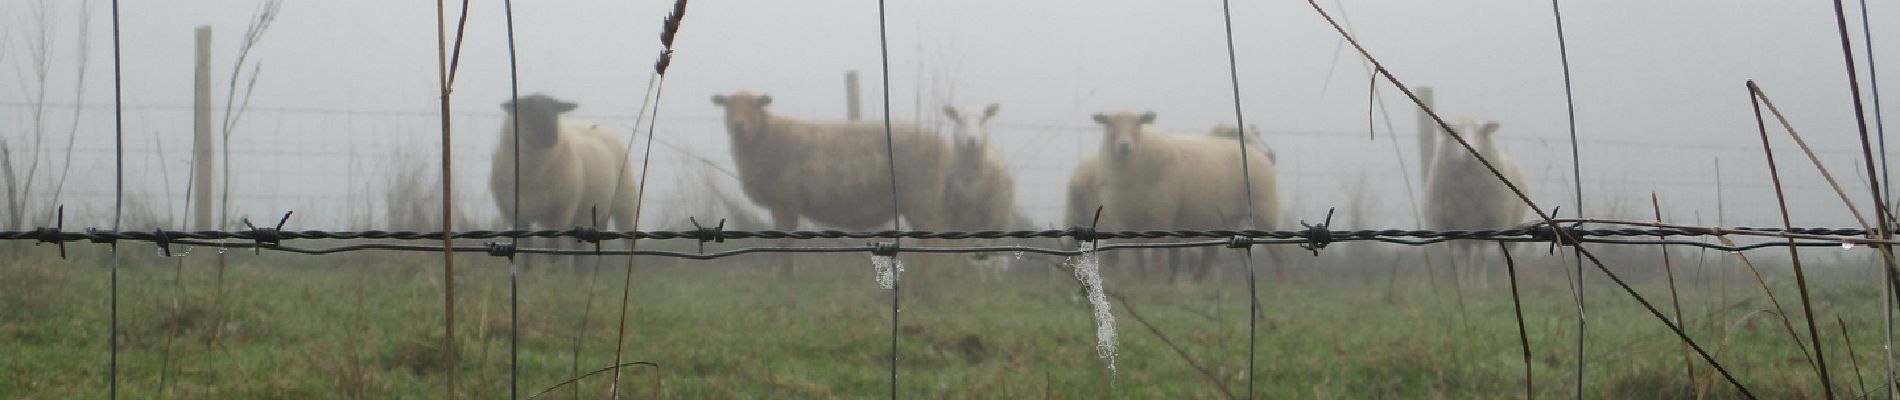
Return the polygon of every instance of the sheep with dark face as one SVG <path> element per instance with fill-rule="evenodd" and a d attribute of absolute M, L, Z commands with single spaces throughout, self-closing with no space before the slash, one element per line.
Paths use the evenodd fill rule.
<path fill-rule="evenodd" d="M 1014 216 L 1013 179 L 1004 160 L 990 143 L 990 134 L 985 124 L 998 113 L 998 104 L 990 104 L 980 116 L 959 112 L 954 106 L 945 106 L 942 111 L 953 121 L 952 150 L 945 167 L 944 220 L 946 229 L 962 231 L 998 230 L 1009 228 Z M 1007 258 L 993 257 L 988 260 L 992 268 L 985 268 L 992 274 L 1006 268 Z"/>
<path fill-rule="evenodd" d="M 1100 161 L 1100 199 L 1105 207 L 1101 224 L 1106 229 L 1228 229 L 1245 226 L 1252 214 L 1257 229 L 1272 229 L 1277 223 L 1279 209 L 1273 164 L 1260 149 L 1249 147 L 1243 155 L 1232 140 L 1204 135 L 1172 135 L 1151 127 L 1155 113 L 1097 113 L 1093 120 L 1104 125 L 1105 134 Z M 1183 264 L 1188 264 L 1197 279 L 1204 278 L 1215 255 L 1215 248 L 1203 248 L 1200 256 L 1190 262 L 1169 262 L 1173 277 Z M 1251 170 L 1242 173 L 1242 156 Z M 1252 190 L 1252 204 L 1248 200 L 1248 187 Z"/>
<path fill-rule="evenodd" d="M 510 115 L 503 123 L 498 147 L 493 160 L 490 183 L 491 191 L 504 218 L 515 216 L 515 143 L 519 142 L 520 175 L 519 194 L 521 228 L 567 229 L 578 226 L 596 226 L 590 219 L 591 210 L 597 207 L 600 213 L 599 227 L 631 230 L 636 209 L 637 188 L 632 182 L 633 174 L 629 172 L 624 142 L 596 124 L 564 118 L 560 115 L 578 108 L 576 104 L 537 94 L 501 104 Z M 520 130 L 515 132 L 517 120 Z"/>
<path fill-rule="evenodd" d="M 942 169 L 950 147 L 939 134 L 911 124 L 892 124 L 889 150 L 883 122 L 815 122 L 773 115 L 765 109 L 773 102 L 771 96 L 742 92 L 711 97 L 713 103 L 725 108 L 725 121 L 741 186 L 748 197 L 771 212 L 775 229 L 796 229 L 802 217 L 822 226 L 858 230 L 876 229 L 893 220 L 890 151 L 895 150 L 895 170 L 903 216 L 914 229 L 943 230 L 947 224 L 942 212 L 944 183 Z M 781 265 L 789 273 L 792 260 L 784 258 Z"/>

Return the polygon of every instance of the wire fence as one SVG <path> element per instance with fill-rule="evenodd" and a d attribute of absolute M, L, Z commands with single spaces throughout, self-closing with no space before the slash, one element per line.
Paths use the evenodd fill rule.
<path fill-rule="evenodd" d="M 1092 252 L 1128 249 L 1218 247 L 1244 248 L 1254 245 L 1294 245 L 1317 252 L 1331 244 L 1343 242 L 1372 242 L 1417 246 L 1459 241 L 1558 243 L 1560 237 L 1571 237 L 1583 243 L 1684 246 L 1734 252 L 1783 247 L 1835 247 L 1889 243 L 1867 238 L 1869 231 L 1857 228 L 1802 228 L 1702 227 L 1591 229 L 1572 227 L 1553 229 L 1541 225 L 1522 229 L 1473 230 L 1330 230 L 1323 223 L 1304 230 L 1145 230 L 1099 231 L 1085 226 L 1056 230 L 974 231 L 905 231 L 771 230 L 747 231 L 712 228 L 684 231 L 608 231 L 585 228 L 561 230 L 493 230 L 436 232 L 368 230 L 362 231 L 286 230 L 279 228 L 258 228 L 236 231 L 116 231 L 101 229 L 67 231 L 59 227 L 44 227 L 29 231 L 0 231 L 0 241 L 26 241 L 57 246 L 63 256 L 67 242 L 102 244 L 137 242 L 153 244 L 169 254 L 172 245 L 232 249 L 252 249 L 304 254 L 328 254 L 368 250 L 440 252 L 443 247 L 430 245 L 356 244 L 316 247 L 284 244 L 328 240 L 367 240 L 418 241 L 564 238 L 590 243 L 642 240 L 686 240 L 707 243 L 751 239 L 930 239 L 943 240 L 1068 239 L 1078 242 L 1123 239 L 1222 239 L 1194 241 L 1111 243 L 1096 244 L 1087 249 L 1027 246 L 895 247 L 889 243 L 816 247 L 749 246 L 708 253 L 646 250 L 584 250 L 520 247 L 505 243 L 453 247 L 454 252 L 485 253 L 503 257 L 519 254 L 606 255 L 659 256 L 692 259 L 712 259 L 756 253 L 872 252 L 890 256 L 901 252 L 950 253 L 1023 252 L 1062 256 L 1081 256 Z M 1727 244 L 1674 238 L 1732 235 L 1800 239 L 1744 244 Z"/>
<path fill-rule="evenodd" d="M 233 215 L 266 216 L 278 210 L 355 210 L 302 217 L 304 225 L 327 229 L 422 228 L 384 221 L 388 210 L 407 206 L 392 202 L 389 194 L 409 188 L 391 177 L 413 174 L 428 178 L 440 168 L 417 159 L 440 151 L 420 139 L 428 117 L 413 113 L 290 107 L 274 113 L 253 112 L 250 117 L 269 134 L 233 136 L 231 204 Z M 1595 166 L 1581 181 L 1589 196 L 1591 215 L 1631 218 L 1645 214 L 1648 191 L 1661 191 L 1671 220 L 1715 222 L 1718 208 L 1709 203 L 1683 200 L 1725 197 L 1726 225 L 1773 225 L 1773 203 L 1763 167 L 1742 161 L 1760 157 L 1760 149 L 1729 143 L 1581 139 L 1583 156 L 1598 159 L 1617 158 L 1621 161 Z M 1287 215 L 1322 214 L 1330 205 L 1363 204 L 1337 225 L 1373 229 L 1414 218 L 1405 197 L 1374 193 L 1401 193 L 1419 178 L 1400 172 L 1396 161 L 1364 149 L 1389 147 L 1384 131 L 1377 142 L 1366 143 L 1365 132 L 1271 128 L 1263 133 L 1274 150 Z M 654 155 L 651 187 L 643 217 L 665 223 L 685 223 L 673 216 L 694 214 L 712 192 L 739 194 L 730 145 L 719 120 L 711 116 L 662 115 Z M 1096 127 L 1015 122 L 1007 112 L 988 127 L 1016 179 L 1014 206 L 1034 225 L 1061 224 L 1064 200 L 1059 190 L 1080 162 L 1096 153 L 1102 133 Z M 189 124 L 189 110 L 166 108 L 128 114 L 126 153 L 127 177 L 125 192 L 130 225 L 141 228 L 172 227 L 188 219 L 180 210 L 189 178 L 191 151 L 188 135 L 170 134 Z M 454 155 L 455 193 L 459 211 L 482 228 L 508 227 L 486 185 L 503 115 L 489 112 L 456 113 L 459 138 Z M 1560 136 L 1515 129 L 1496 139 L 1519 158 L 1535 198 L 1548 202 L 1571 197 L 1572 184 L 1567 165 L 1568 147 Z M 1845 225 L 1852 220 L 1831 208 L 1834 201 L 1819 177 L 1807 171 L 1786 171 L 1796 218 L 1816 224 Z M 63 191 L 61 204 L 87 225 L 103 225 L 116 193 L 108 180 L 74 180 Z M 109 173 L 116 149 L 88 135 L 72 150 L 75 177 Z M 1859 152 L 1831 143 L 1816 143 L 1815 151 L 1837 169 Z M 633 115 L 597 114 L 576 117 L 596 121 L 624 135 L 631 129 Z M 27 199 L 31 209 L 50 210 L 54 205 L 43 195 Z M 60 161 L 68 156 L 51 144 L 39 150 Z M 1406 144 L 1417 134 L 1403 128 L 1392 137 Z M 44 223 L 51 213 L 32 213 L 28 223 Z M 1173 132 L 1198 132 L 1206 127 L 1169 126 Z M 1720 158 L 1725 171 L 1716 173 L 1712 160 Z M 0 118 L 17 115 L 0 106 Z M 764 210 L 744 204 L 756 217 Z M 151 138 L 146 129 L 168 133 Z"/>
<path fill-rule="evenodd" d="M 149 243 L 169 255 L 176 246 L 264 250 L 304 254 L 330 254 L 363 251 L 399 251 L 440 252 L 444 254 L 445 307 L 448 311 L 444 329 L 450 343 L 455 341 L 452 253 L 482 253 L 511 259 L 518 254 L 597 255 L 628 255 L 704 260 L 751 254 L 790 253 L 865 253 L 889 259 L 904 253 L 975 253 L 1008 252 L 1087 257 L 1099 252 L 1141 249 L 1222 247 L 1245 250 L 1260 245 L 1296 246 L 1317 254 L 1331 244 L 1347 242 L 1372 242 L 1411 246 L 1421 246 L 1458 241 L 1479 241 L 1549 243 L 1553 252 L 1559 247 L 1573 248 L 1577 257 L 1577 286 L 1581 286 L 1586 259 L 1643 306 L 1713 367 L 1745 397 L 1756 397 L 1683 330 L 1679 321 L 1672 321 L 1586 250 L 1582 244 L 1682 246 L 1736 252 L 1775 248 L 1826 247 L 1867 245 L 1886 249 L 1897 243 L 1889 237 L 1885 200 L 1875 205 L 1878 227 L 1848 228 L 1793 227 L 1791 222 L 1781 228 L 1683 226 L 1597 219 L 1565 219 L 1538 207 L 1526 194 L 1481 156 L 1476 157 L 1540 217 L 1539 221 L 1518 227 L 1474 230 L 1426 230 L 1386 229 L 1336 230 L 1331 227 L 1331 212 L 1325 221 L 1299 230 L 1218 229 L 1138 230 L 1099 230 L 1094 226 L 1038 230 L 941 231 L 903 230 L 900 206 L 893 206 L 892 230 L 861 232 L 830 230 L 725 230 L 723 221 L 715 227 L 699 226 L 694 230 L 608 231 L 585 227 L 554 230 L 532 230 L 524 229 L 451 231 L 454 181 L 447 179 L 454 149 L 448 142 L 451 116 L 447 113 L 455 68 L 443 65 L 442 112 L 413 116 L 442 117 L 443 134 L 443 231 L 386 230 L 344 231 L 283 229 L 291 216 L 288 212 L 271 227 L 252 227 L 242 230 L 120 230 L 118 214 L 111 229 L 67 230 L 63 209 L 54 212 L 55 225 L 22 231 L 0 231 L 0 241 L 19 241 L 53 245 L 64 258 L 69 242 L 109 246 L 115 249 L 127 242 Z M 1446 127 L 1446 134 L 1476 156 L 1478 152 L 1364 49 L 1315 2 L 1308 3 L 1372 64 L 1376 77 L 1382 76 L 1423 108 L 1438 125 Z M 740 240 L 839 240 L 887 240 L 855 246 L 749 246 L 706 252 L 703 244 Z M 905 239 L 955 240 L 1062 239 L 1072 241 L 1058 246 L 1035 246 L 980 244 L 972 246 L 899 245 Z M 893 291 L 891 299 L 890 397 L 898 396 L 898 284 L 892 277 L 884 287 Z M 111 394 L 116 397 L 118 380 L 118 260 L 114 253 Z M 662 36 L 668 47 L 656 67 L 657 87 L 664 86 L 664 70 L 671 57 L 671 42 L 686 4 L 680 1 Z M 521 247 L 511 239 L 530 239 L 571 239 L 596 245 L 593 250 L 546 247 Z M 700 251 L 641 250 L 634 245 L 643 240 L 692 241 L 702 244 Z M 113 148 L 119 176 L 112 193 L 116 204 L 124 198 L 124 147 L 122 131 Z M 1579 156 L 1574 127 L 1570 137 L 1574 191 L 1579 204 L 1584 199 L 1580 167 L 1573 162 Z M 440 245 L 416 245 L 396 243 L 321 244 L 334 240 L 431 241 Z M 892 200 L 898 204 L 895 150 L 885 155 L 890 162 Z M 1238 71 L 1233 67 L 1231 36 L 1229 40 L 1230 73 L 1234 76 L 1236 118 L 1240 115 Z M 1583 298 L 1578 290 L 1578 353 L 1583 353 Z M 1874 174 L 1872 153 L 1862 126 L 1862 148 L 1870 177 Z M 1247 377 L 1249 398 L 1253 397 L 1254 368 L 1250 335 Z M 1809 331 L 1817 360 L 1823 354 L 1809 308 Z M 1818 362 L 1818 371 L 1829 397 L 1834 397 L 1824 361 Z M 1252 288 L 1252 272 L 1249 268 L 1249 314 L 1258 312 L 1259 303 Z M 1774 240 L 1738 245 L 1726 239 L 1731 236 L 1747 236 Z M 620 367 L 643 363 L 621 363 L 618 346 L 612 368 L 617 392 Z M 1519 309 L 1519 334 L 1526 348 L 1526 369 L 1529 365 L 1529 339 L 1525 337 L 1522 315 Z M 1582 357 L 1578 358 L 1577 397 L 1583 397 Z M 627 249 L 602 249 L 601 242 L 628 241 Z M 885 57 L 885 109 L 889 110 L 888 56 Z M 457 396 L 454 368 L 448 374 L 450 397 Z M 621 327 L 624 336 L 626 320 L 626 292 L 622 292 Z M 1098 278 L 1089 291 L 1099 302 L 1103 295 Z M 1584 228 L 1585 224 L 1639 226 L 1635 228 Z M 481 245 L 457 245 L 456 240 L 495 240 Z M 1802 306 L 1808 307 L 1807 283 L 1801 281 Z M 653 120 L 647 120 L 647 140 L 654 140 Z M 515 371 L 510 371 L 511 395 L 520 396 L 518 387 L 513 386 Z M 891 146 L 888 114 L 885 121 L 886 146 Z M 113 2 L 115 39 L 117 35 L 117 1 Z M 455 351 L 448 351 L 448 364 L 455 365 Z M 1716 237 L 1719 243 L 1692 239 L 1703 237 Z M 1877 180 L 1867 179 L 1879 197 Z M 1246 154 L 1246 140 L 1240 140 L 1239 151 Z M 460 59 L 459 25 L 455 52 Z M 1797 279 L 1802 275 L 1797 256 L 1795 266 Z M 641 184 L 644 189 L 647 168 L 642 168 Z M 880 40 L 884 20 L 880 1 Z M 1561 20 L 1561 12 L 1553 0 L 1553 10 Z M 1138 242 L 1106 242 L 1115 240 L 1145 240 Z M 638 131 L 640 119 L 635 117 L 634 129 Z M 1846 45 L 1845 21 L 1841 38 Z M 1850 76 L 1854 57 L 1849 53 Z M 511 337 L 516 329 L 511 315 Z M 1513 297 L 1517 297 L 1513 270 Z M 1789 217 L 1782 202 L 1784 221 Z M 441 23 L 438 19 L 438 33 L 443 35 Z M 1762 141 L 1767 145 L 1765 126 Z M 633 269 L 627 269 L 629 283 Z M 1098 304 L 1098 316 L 1105 309 Z M 643 164 L 652 157 L 641 157 Z"/>

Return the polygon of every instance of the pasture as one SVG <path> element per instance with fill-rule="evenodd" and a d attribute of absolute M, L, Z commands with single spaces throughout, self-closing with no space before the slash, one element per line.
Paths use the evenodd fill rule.
<path fill-rule="evenodd" d="M 1693 2 L 1651 8 L 1607 3 L 1389 2 L 1348 8 L 1344 1 L 1210 3 L 895 2 L 892 12 L 860 2 L 703 3 L 685 23 L 686 1 L 524 3 L 517 35 L 515 5 L 348 1 L 178 7 L 111 2 L 109 21 L 98 3 L 0 2 L 0 69 L 21 83 L 0 93 L 0 399 L 18 398 L 1452 398 L 1869 398 L 1895 395 L 1891 339 L 1898 279 L 1851 233 L 1743 253 L 1694 248 L 1730 238 L 1656 233 L 1674 247 L 1592 242 L 1594 269 L 1561 247 L 1483 243 L 1333 242 L 1331 229 L 1429 229 L 1442 239 L 1570 216 L 1706 226 L 1862 227 L 1878 234 L 1892 222 L 1882 206 L 1869 218 L 1854 203 L 1864 192 L 1889 205 L 1877 79 L 1871 26 L 1896 16 L 1861 5 L 1857 35 L 1843 5 Z M 1036 254 L 926 255 L 914 246 L 1076 246 L 1060 239 L 1005 240 L 989 229 L 1063 229 L 1071 239 L 1130 229 L 1206 229 L 1215 240 L 1196 254 L 1115 254 L 1108 265 Z M 498 230 L 573 230 L 522 247 L 577 249 L 601 230 L 647 230 L 639 250 L 760 252 L 709 261 L 654 257 L 524 255 L 514 260 L 478 253 L 487 240 L 424 241 L 434 229 L 485 239 Z M 905 247 L 757 231 L 799 228 L 904 240 Z M 336 247 L 358 244 L 460 247 L 460 256 Z M 1875 160 L 1856 67 L 1864 61 L 1881 157 Z M 297 238 L 344 231 L 399 231 L 388 241 Z M 893 254 L 908 266 L 897 291 L 882 274 Z M 1553 240 L 1552 231 L 1513 231 L 1517 241 Z M 939 110 L 988 103 L 981 118 Z M 662 239 L 691 225 L 701 241 Z M 1308 252 L 1264 239 L 1311 240 Z M 254 253 L 215 245 L 278 246 Z M 1500 248 L 1517 257 L 1507 276 Z M 308 257 L 275 250 L 330 251 Z"/>
<path fill-rule="evenodd" d="M 363 253 L 321 257 L 231 252 L 220 296 L 213 249 L 198 248 L 181 260 L 160 258 L 148 245 L 126 245 L 121 279 L 122 393 L 151 398 L 419 398 L 442 394 L 440 260 L 426 255 Z M 1223 390 L 1244 397 L 1247 348 L 1245 281 L 1230 258 L 1221 261 L 1215 278 L 1205 285 L 1167 284 L 1127 268 L 1107 267 L 1107 288 L 1128 300 L 1113 304 L 1121 344 L 1113 373 L 1095 353 L 1093 319 L 1072 278 L 1048 266 L 1055 258 L 1024 255 L 997 283 L 976 279 L 970 271 L 915 265 L 906 274 L 899 342 L 899 395 L 926 398 L 1223 398 Z M 866 255 L 802 257 L 800 275 L 780 278 L 762 257 L 703 264 L 642 258 L 629 289 L 625 359 L 659 364 L 626 368 L 621 389 L 630 398 L 876 398 L 887 394 L 889 292 L 875 288 Z M 1450 286 L 1449 273 L 1427 276 L 1419 255 L 1445 250 L 1348 243 L 1328 248 L 1318 256 L 1286 251 L 1284 281 L 1262 260 L 1256 391 L 1261 398 L 1517 398 L 1523 396 L 1524 369 L 1508 285 L 1461 293 Z M 0 263 L 0 376 L 0 398 L 99 398 L 105 389 L 108 263 L 103 252 L 83 252 L 63 262 L 48 248 L 20 248 L 22 256 Z M 1819 381 L 1746 268 L 1733 254 L 1677 249 L 1672 253 L 1686 329 L 1759 397 L 1816 398 Z M 597 276 L 590 266 L 536 266 L 520 275 L 520 387 L 524 398 L 569 377 L 577 340 L 582 373 L 611 365 L 625 258 L 605 258 Z M 1691 361 L 1694 379 L 1684 377 L 1685 349 L 1661 324 L 1596 272 L 1587 272 L 1586 398 L 1734 398 L 1736 394 L 1700 360 Z M 1815 306 L 1837 392 L 1852 397 L 1879 388 L 1881 295 L 1869 250 L 1808 254 Z M 498 257 L 464 256 L 456 279 L 462 378 L 470 398 L 508 398 L 507 266 Z M 1576 309 L 1563 274 L 1573 264 L 1522 245 L 1517 250 L 1536 396 L 1569 397 L 1574 389 Z M 1655 247 L 1599 247 L 1617 271 L 1666 312 L 1670 298 Z M 1752 256 L 1798 328 L 1801 322 L 1786 262 L 1757 251 Z M 544 398 L 594 398 L 605 394 L 610 378 L 600 374 Z M 1188 356 L 1177 354 L 1143 319 Z M 1848 348 L 1840 323 L 1854 336 Z"/>

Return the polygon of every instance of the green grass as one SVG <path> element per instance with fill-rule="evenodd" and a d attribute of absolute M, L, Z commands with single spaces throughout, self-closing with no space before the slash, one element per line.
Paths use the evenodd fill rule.
<path fill-rule="evenodd" d="M 440 398 L 445 384 L 440 258 L 426 255 L 360 254 L 320 257 L 232 252 L 219 305 L 213 251 L 201 248 L 185 259 L 180 283 L 177 259 L 158 259 L 146 245 L 128 245 L 120 277 L 121 395 L 138 398 Z M 1094 321 L 1073 280 L 1045 266 L 1054 259 L 1029 256 L 999 282 L 986 282 L 931 262 L 912 260 L 902 300 L 899 390 L 906 398 L 1218 398 L 1247 391 L 1246 283 L 1228 259 L 1212 282 L 1195 286 L 1158 283 L 1148 275 L 1112 268 L 1106 284 L 1214 376 L 1203 376 L 1115 302 L 1120 349 L 1113 374 L 1096 354 Z M 888 394 L 890 299 L 872 280 L 867 255 L 801 258 L 800 275 L 782 279 L 757 256 L 714 262 L 648 261 L 633 274 L 624 359 L 660 365 L 626 369 L 621 391 L 634 398 L 876 398 Z M 1255 390 L 1265 398 L 1520 398 L 1524 391 L 1524 369 L 1508 287 L 1455 292 L 1444 276 L 1427 277 L 1419 249 L 1355 244 L 1330 247 L 1320 257 L 1288 252 L 1287 280 L 1263 266 Z M 74 244 L 74 260 L 48 259 L 49 248 L 18 247 L 0 267 L 0 398 L 98 398 L 106 392 L 109 263 L 95 245 Z M 1732 256 L 1681 251 L 1676 258 L 1687 330 L 1755 393 L 1763 398 L 1820 398 L 1819 381 L 1746 271 Z M 580 370 L 590 371 L 612 364 L 625 258 L 609 258 L 596 279 L 584 269 L 542 265 L 521 274 L 520 385 L 524 398 L 571 376 L 573 343 L 581 340 Z M 1599 273 L 1589 273 L 1586 390 L 1590 398 L 1685 398 L 1698 389 L 1717 399 L 1738 396 L 1701 359 L 1693 360 L 1696 379 L 1686 377 L 1682 342 Z M 1869 388 L 1877 391 L 1882 367 L 1880 289 L 1865 256 L 1810 259 L 1814 297 L 1835 388 L 1845 399 L 1862 392 L 1848 353 L 1852 350 Z M 469 398 L 508 398 L 509 329 L 506 264 L 497 258 L 458 257 L 456 323 L 462 384 Z M 1539 250 L 1522 251 L 1526 314 L 1538 398 L 1565 398 L 1574 391 L 1576 308 L 1560 271 L 1571 266 Z M 1609 258 L 1655 305 L 1671 310 L 1653 247 Z M 1806 344 L 1801 308 L 1786 262 L 1758 261 Z M 606 373 L 550 393 L 550 398 L 601 397 L 612 379 Z M 1844 318 L 1856 347 L 1846 349 L 1834 318 Z"/>

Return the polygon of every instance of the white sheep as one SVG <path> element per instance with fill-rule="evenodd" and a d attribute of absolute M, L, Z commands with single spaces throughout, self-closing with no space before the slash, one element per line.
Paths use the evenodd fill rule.
<path fill-rule="evenodd" d="M 1095 212 L 1103 205 L 1100 192 L 1102 183 L 1102 166 L 1099 158 L 1092 157 L 1082 160 L 1074 170 L 1068 184 L 1064 222 L 1064 227 L 1090 227 L 1097 223 Z M 1124 250 L 1115 252 L 1108 252 L 1097 255 L 1103 264 L 1118 265 L 1122 260 L 1122 255 L 1138 253 L 1149 254 L 1149 250 Z"/>
<path fill-rule="evenodd" d="M 769 95 L 740 92 L 712 97 L 712 102 L 725 108 L 725 121 L 742 189 L 751 200 L 771 212 L 775 229 L 797 229 L 801 217 L 822 226 L 858 230 L 878 229 L 893 219 L 890 157 L 883 122 L 814 122 L 773 115 L 765 109 L 773 101 Z M 901 208 L 912 229 L 941 230 L 946 224 L 942 212 L 943 175 L 939 171 L 948 155 L 948 145 L 940 135 L 912 124 L 896 124 L 890 127 Z M 782 272 L 791 273 L 791 259 L 781 259 Z"/>
<path fill-rule="evenodd" d="M 1100 176 L 1102 167 L 1098 158 L 1091 157 L 1080 162 L 1073 172 L 1068 184 L 1067 201 L 1064 223 L 1065 227 L 1089 226 L 1093 222 L 1094 214 L 1101 202 L 1099 193 L 1101 182 Z"/>
<path fill-rule="evenodd" d="M 1100 157 L 1091 157 L 1081 161 L 1074 170 L 1068 185 L 1067 204 L 1064 223 L 1067 227 L 1087 226 L 1094 221 L 1094 213 L 1101 204 L 1100 194 L 1101 178 Z M 1227 138 L 1238 138 L 1239 130 L 1232 125 L 1223 123 L 1217 125 L 1208 132 L 1209 136 Z M 1257 130 L 1249 129 L 1249 135 L 1256 139 L 1256 144 L 1260 144 Z M 1143 125 L 1142 130 L 1159 132 L 1155 127 Z M 1273 156 L 1269 150 L 1268 155 L 1271 160 Z M 1259 149 L 1267 149 L 1262 144 Z"/>
<path fill-rule="evenodd" d="M 1250 147 L 1256 147 L 1266 154 L 1269 160 L 1277 163 L 1277 157 L 1271 148 L 1267 146 L 1262 134 L 1260 132 L 1257 127 L 1249 126 L 1245 131 L 1245 136 L 1249 141 L 1248 143 Z M 1242 130 L 1234 124 L 1225 123 L 1221 123 L 1210 129 L 1208 133 L 1210 136 L 1234 139 L 1242 138 Z"/>
<path fill-rule="evenodd" d="M 1518 198 L 1458 142 L 1448 138 L 1439 141 L 1427 173 L 1425 222 L 1428 229 L 1447 230 L 1506 229 L 1519 223 L 1524 214 L 1529 211 L 1528 206 Z M 1469 117 L 1459 119 L 1451 125 L 1469 141 L 1477 152 L 1492 163 L 1504 176 L 1521 189 L 1528 190 L 1521 171 L 1497 145 L 1494 136 L 1500 125 L 1493 121 L 1480 121 Z M 1484 241 L 1453 241 L 1451 245 L 1453 274 L 1460 285 L 1468 284 L 1480 290 L 1489 286 L 1491 269 L 1481 256 L 1488 243 Z M 1459 272 L 1460 263 L 1466 265 L 1465 272 Z"/>
<path fill-rule="evenodd" d="M 597 226 L 591 219 L 595 207 L 599 212 L 598 228 L 632 230 L 638 188 L 632 182 L 634 175 L 629 172 L 624 142 L 597 124 L 561 118 L 561 114 L 574 110 L 577 104 L 537 94 L 501 104 L 510 114 L 502 123 L 500 142 L 493 159 L 490 181 L 491 191 L 504 218 L 514 218 L 516 141 L 520 143 L 520 221 L 524 228 L 566 229 L 581 226 Z M 516 120 L 520 127 L 517 139 Z"/>
<path fill-rule="evenodd" d="M 1244 155 L 1249 170 L 1243 180 L 1242 155 L 1233 141 L 1202 135 L 1173 135 L 1148 127 L 1155 119 L 1154 112 L 1095 114 L 1093 120 L 1105 126 L 1101 160 L 1100 194 L 1104 208 L 1102 225 L 1114 229 L 1223 229 L 1246 228 L 1250 212 L 1255 219 L 1255 228 L 1270 229 L 1277 225 L 1279 208 L 1273 163 L 1258 149 L 1249 147 Z M 1202 248 L 1201 255 L 1188 263 L 1196 279 L 1204 278 L 1218 249 Z M 1181 262 L 1170 262 L 1171 278 L 1178 273 Z M 1247 191 L 1251 186 L 1253 203 L 1249 204 Z"/>
<path fill-rule="evenodd" d="M 944 106 L 943 111 L 953 122 L 952 150 L 945 166 L 944 211 L 945 229 L 961 231 L 997 230 L 1005 229 L 1014 221 L 1014 183 L 1006 163 L 990 143 L 990 134 L 985 124 L 998 113 L 998 104 L 989 104 L 981 115 L 962 114 L 954 106 Z M 998 278 L 1002 269 L 1008 268 L 1006 257 L 995 257 L 988 260 L 988 278 Z"/>

